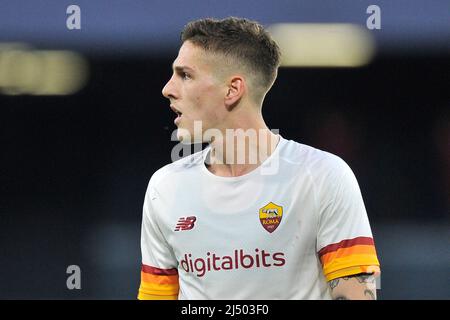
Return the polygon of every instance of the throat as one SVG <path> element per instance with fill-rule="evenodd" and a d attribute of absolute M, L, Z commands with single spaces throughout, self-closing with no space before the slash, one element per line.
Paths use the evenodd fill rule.
<path fill-rule="evenodd" d="M 218 176 L 229 177 L 236 177 L 244 175 L 258 168 L 264 161 L 270 157 L 275 150 L 280 140 L 279 135 L 275 135 L 270 132 L 270 135 L 264 136 L 252 140 L 251 137 L 245 136 L 243 137 L 235 136 L 231 139 L 219 141 L 216 140 L 210 144 L 210 149 L 205 160 L 205 166 L 210 172 Z"/>

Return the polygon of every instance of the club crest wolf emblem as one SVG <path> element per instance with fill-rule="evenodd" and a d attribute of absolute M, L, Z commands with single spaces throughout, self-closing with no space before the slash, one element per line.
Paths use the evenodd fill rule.
<path fill-rule="evenodd" d="M 272 202 L 269 202 L 268 204 L 263 207 L 259 209 L 259 218 L 262 225 L 269 233 L 271 233 L 276 230 L 280 223 L 283 215 L 283 207 L 276 204 Z"/>

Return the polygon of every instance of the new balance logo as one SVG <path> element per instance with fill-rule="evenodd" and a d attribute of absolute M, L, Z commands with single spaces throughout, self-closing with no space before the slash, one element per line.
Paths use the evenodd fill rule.
<path fill-rule="evenodd" d="M 174 231 L 180 231 L 191 230 L 194 226 L 195 220 L 196 222 L 196 218 L 195 216 L 191 216 L 189 217 L 182 217 L 179 219 Z"/>

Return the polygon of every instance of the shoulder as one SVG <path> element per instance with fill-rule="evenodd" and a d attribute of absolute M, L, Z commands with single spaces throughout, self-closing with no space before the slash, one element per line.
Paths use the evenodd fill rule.
<path fill-rule="evenodd" d="M 281 157 L 283 161 L 296 165 L 297 165 L 299 170 L 307 170 L 310 175 L 314 178 L 331 178 L 340 176 L 351 170 L 347 163 L 340 157 L 336 155 L 326 151 L 288 139 L 281 153 Z"/>
<path fill-rule="evenodd" d="M 176 183 L 176 180 L 186 172 L 192 170 L 196 168 L 203 163 L 203 158 L 204 150 L 202 150 L 193 154 L 180 159 L 166 165 L 154 172 L 150 179 L 148 184 L 148 188 L 156 188 L 162 183 L 167 183 L 169 182 Z"/>

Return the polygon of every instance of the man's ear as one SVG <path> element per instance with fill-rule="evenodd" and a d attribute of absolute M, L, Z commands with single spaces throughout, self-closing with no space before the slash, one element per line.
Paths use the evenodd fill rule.
<path fill-rule="evenodd" d="M 228 110 L 231 111 L 236 105 L 240 100 L 244 94 L 246 90 L 246 84 L 244 78 L 241 76 L 233 76 L 230 80 L 228 84 L 227 92 L 225 98 L 225 104 Z"/>

